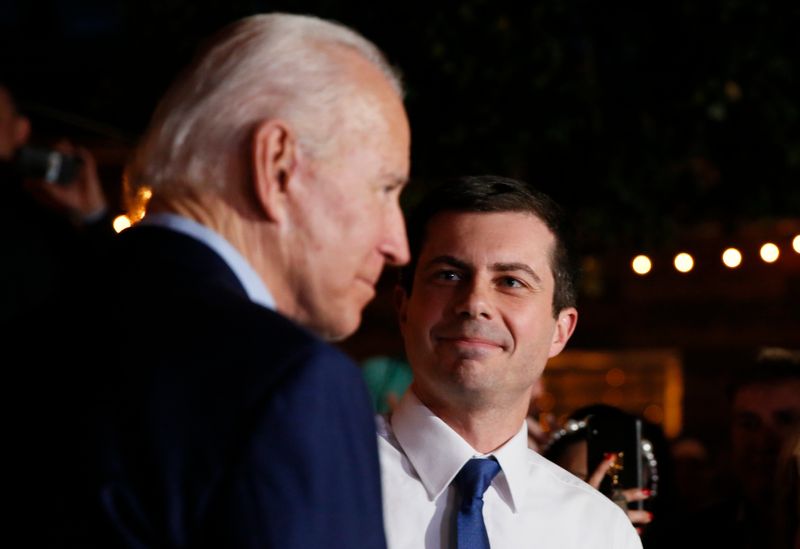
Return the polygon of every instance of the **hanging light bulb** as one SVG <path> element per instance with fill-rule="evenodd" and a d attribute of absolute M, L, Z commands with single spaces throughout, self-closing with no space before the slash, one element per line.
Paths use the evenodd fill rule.
<path fill-rule="evenodd" d="M 765 243 L 760 250 L 760 255 L 763 261 L 768 263 L 772 263 L 776 261 L 780 254 L 779 248 L 773 243 Z"/>
<path fill-rule="evenodd" d="M 633 270 L 636 274 L 643 275 L 649 273 L 652 268 L 652 264 L 650 259 L 645 255 L 637 255 L 632 261 L 631 265 Z"/>
<path fill-rule="evenodd" d="M 673 262 L 675 267 L 678 271 L 683 273 L 687 273 L 693 269 L 694 265 L 694 260 L 692 256 L 687 253 L 683 252 L 676 255 Z"/>
<path fill-rule="evenodd" d="M 742 255 L 740 251 L 732 247 L 725 250 L 722 255 L 722 260 L 724 265 L 729 268 L 736 268 L 741 264 L 742 260 Z"/>

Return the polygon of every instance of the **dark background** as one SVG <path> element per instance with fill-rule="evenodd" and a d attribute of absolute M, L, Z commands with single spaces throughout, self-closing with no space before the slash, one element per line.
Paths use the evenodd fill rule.
<path fill-rule="evenodd" d="M 120 147 L 130 146 L 144 127 L 157 100 L 177 70 L 187 62 L 199 41 L 224 23 L 253 12 L 277 10 L 318 14 L 353 26 L 381 46 L 404 73 L 408 89 L 407 103 L 413 131 L 413 173 L 415 180 L 460 173 L 499 173 L 529 180 L 555 196 L 580 218 L 580 236 L 585 249 L 602 251 L 622 245 L 657 246 L 676 240 L 683 226 L 713 219 L 731 233 L 748 220 L 796 215 L 800 208 L 800 78 L 798 73 L 800 8 L 785 3 L 744 0 L 603 3 L 568 0 L 511 3 L 471 0 L 454 2 L 202 1 L 3 0 L 0 10 L 0 74 L 14 81 L 36 122 L 39 135 L 90 128 L 86 139 L 110 138 Z M 59 116 L 79 122 L 63 129 L 55 121 Z"/>
<path fill-rule="evenodd" d="M 412 132 L 412 185 L 404 200 L 413 201 L 417 190 L 436 177 L 470 173 L 493 173 L 526 179 L 556 197 L 574 218 L 581 267 L 581 321 L 571 347 L 608 349 L 671 348 L 681 352 L 685 374 L 685 424 L 698 431 L 719 435 L 725 381 L 760 345 L 800 346 L 800 257 L 785 245 L 800 229 L 800 39 L 800 6 L 759 0 L 680 0 L 659 3 L 552 0 L 512 3 L 479 0 L 410 2 L 287 1 L 283 2 L 170 0 L 148 1 L 57 0 L 3 1 L 0 5 L 0 79 L 11 82 L 34 124 L 34 138 L 43 141 L 66 136 L 95 150 L 109 195 L 118 191 L 120 169 L 161 94 L 201 40 L 230 20 L 263 10 L 310 13 L 349 24 L 374 41 L 404 73 Z M 385 276 L 377 300 L 367 309 L 362 330 L 344 346 L 357 358 L 402 352 L 391 307 L 391 276 Z M 746 257 L 741 269 L 728 271 L 719 265 L 719 254 L 725 245 L 738 245 Z M 756 259 L 758 246 L 767 239 L 781 243 L 783 253 L 779 263 L 768 267 Z M 684 248 L 695 253 L 697 268 L 688 276 L 670 269 L 671 255 Z M 628 266 L 631 256 L 645 250 L 654 258 L 654 271 L 645 278 L 634 277 Z"/>

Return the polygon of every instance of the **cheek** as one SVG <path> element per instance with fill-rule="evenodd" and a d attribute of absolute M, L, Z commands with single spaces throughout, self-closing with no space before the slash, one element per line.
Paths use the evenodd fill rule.
<path fill-rule="evenodd" d="M 340 241 L 339 249 L 344 244 L 359 249 L 372 247 L 379 239 L 382 233 L 387 213 L 384 208 L 365 197 L 354 197 L 347 198 L 348 203 L 338 208 L 335 225 L 337 230 L 331 231 L 330 238 Z"/>
<path fill-rule="evenodd" d="M 438 322 L 441 317 L 441 312 L 433 296 L 429 296 L 422 292 L 415 293 L 413 299 L 409 302 L 407 310 L 407 320 L 405 329 L 414 340 L 428 339 L 427 335 L 432 327 Z"/>
<path fill-rule="evenodd" d="M 507 325 L 518 345 L 526 345 L 533 349 L 540 349 L 547 354 L 556 328 L 556 322 L 550 313 L 550 308 L 537 307 L 533 309 L 529 307 L 509 307 L 504 316 Z"/>
<path fill-rule="evenodd" d="M 508 326 L 515 346 L 514 354 L 516 358 L 515 362 L 518 366 L 518 375 L 525 379 L 534 379 L 539 377 L 545 369 L 549 356 L 554 326 L 554 322 L 549 322 L 544 325 L 540 322 L 536 323 L 517 323 Z"/>

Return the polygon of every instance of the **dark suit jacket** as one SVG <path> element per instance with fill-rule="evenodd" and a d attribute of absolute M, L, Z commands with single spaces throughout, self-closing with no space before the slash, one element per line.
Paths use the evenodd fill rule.
<path fill-rule="evenodd" d="M 68 301 L 49 313 L 47 324 L 57 326 L 40 345 L 25 343 L 34 366 L 26 382 L 38 390 L 35 404 L 28 406 L 24 436 L 41 439 L 19 446 L 35 484 L 28 489 L 43 493 L 31 498 L 42 529 L 30 534 L 30 546 L 147 547 L 385 548 L 373 411 L 358 368 L 340 352 L 278 314 L 250 302 L 232 272 L 213 251 L 191 238 L 158 227 L 136 227 L 122 233 Z M 27 341 L 36 329 L 25 323 L 19 341 Z M 40 380 L 52 380 L 43 391 Z"/>

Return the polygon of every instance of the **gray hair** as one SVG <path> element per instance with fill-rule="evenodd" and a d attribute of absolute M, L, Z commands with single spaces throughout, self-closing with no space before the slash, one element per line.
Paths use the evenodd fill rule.
<path fill-rule="evenodd" d="M 348 96 L 357 83 L 346 77 L 342 68 L 342 50 L 354 51 L 377 67 L 402 97 L 402 85 L 399 76 L 374 44 L 345 26 L 311 16 L 277 13 L 254 15 L 237 21 L 222 29 L 171 87 L 160 103 L 128 169 L 128 182 L 133 192 L 142 187 L 149 187 L 155 193 L 181 189 L 200 191 L 222 191 L 230 179 L 242 181 L 248 169 L 243 151 L 255 126 L 264 120 L 282 118 L 295 129 L 301 148 L 312 157 L 322 156 L 343 114 L 338 106 L 341 98 Z"/>

